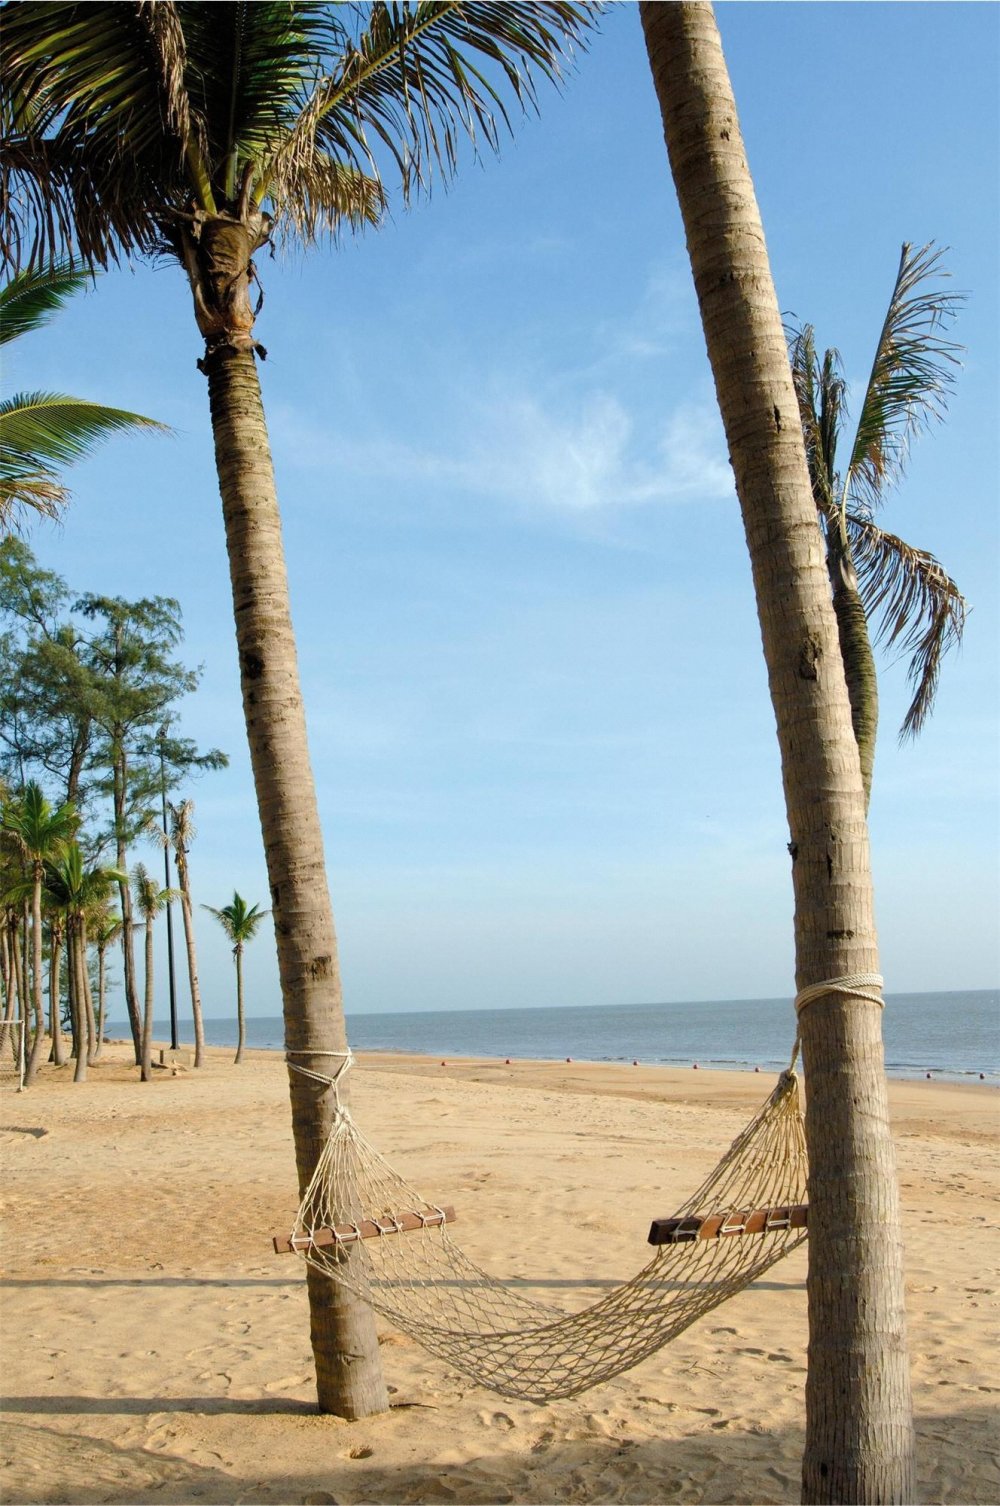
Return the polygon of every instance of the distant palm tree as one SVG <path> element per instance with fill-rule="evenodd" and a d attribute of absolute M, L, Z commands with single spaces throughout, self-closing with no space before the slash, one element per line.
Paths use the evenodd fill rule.
<path fill-rule="evenodd" d="M 463 133 L 496 149 L 509 105 L 534 106 L 536 77 L 553 79 L 600 9 L 559 0 L 506 0 L 501 4 L 438 0 L 346 6 L 266 0 L 253 4 L 7 2 L 0 7 L 0 65 L 10 103 L 0 164 L 0 251 L 16 266 L 73 253 L 100 267 L 131 255 L 172 256 L 187 276 L 203 350 L 227 543 L 247 731 L 273 902 L 287 1050 L 301 1064 L 329 1065 L 328 1054 L 347 1048 L 340 971 L 291 622 L 278 501 L 255 356 L 255 254 L 277 236 L 308 247 L 345 225 L 375 225 L 386 205 L 379 164 L 398 178 L 404 198 L 429 185 L 432 170 L 451 175 Z M 356 1418 L 388 1408 L 371 1310 L 308 1272 L 311 1332 L 320 1410 Z M 333 1120 L 330 1099 L 290 1070 L 289 1081 L 298 1178 L 303 1191 Z"/>
<path fill-rule="evenodd" d="M 152 1062 L 151 1058 L 154 1003 L 153 985 L 154 981 L 153 923 L 156 917 L 174 897 L 173 891 L 161 887 L 141 863 L 133 868 L 132 883 L 137 908 L 143 917 L 145 925 L 145 983 L 143 1025 L 141 1040 L 140 1081 L 149 1081 L 152 1074 Z"/>
<path fill-rule="evenodd" d="M 42 917 L 42 891 L 46 860 L 55 857 L 63 846 L 74 837 L 79 819 L 73 805 L 68 802 L 53 810 L 38 784 L 31 780 L 19 795 L 7 800 L 0 811 L 0 824 L 13 840 L 27 865 L 31 886 L 32 944 L 32 995 L 35 1035 L 25 1074 L 25 1086 L 30 1085 L 36 1077 L 45 1043 L 45 1028 L 43 998 Z"/>
<path fill-rule="evenodd" d="M 170 817 L 170 842 L 175 852 L 185 938 L 195 1041 L 194 1067 L 203 1066 L 205 1045 L 203 1017 L 197 963 L 188 857 L 190 845 L 196 834 L 193 816 L 194 804 L 193 800 L 186 800 L 176 805 L 168 805 Z"/>
<path fill-rule="evenodd" d="M 102 1053 L 106 1014 L 106 950 L 118 941 L 122 933 L 122 923 L 120 914 L 109 907 L 103 907 L 92 923 L 91 933 L 98 957 L 98 999 L 96 1040 L 93 1060 L 98 1060 Z"/>
<path fill-rule="evenodd" d="M 262 921 L 271 912 L 255 906 L 249 907 L 239 893 L 234 891 L 233 902 L 219 910 L 207 905 L 202 906 L 218 920 L 228 938 L 233 944 L 233 954 L 236 966 L 237 994 L 238 1042 L 235 1064 L 242 1062 L 245 1045 L 245 1020 L 242 957 L 245 943 L 253 939 Z"/>
<path fill-rule="evenodd" d="M 88 938 L 88 915 L 98 906 L 106 903 L 113 884 L 122 881 L 121 871 L 96 864 L 88 865 L 78 842 L 72 841 L 63 846 L 55 858 L 46 862 L 45 887 L 49 902 L 63 912 L 67 960 L 67 978 L 76 1063 L 74 1081 L 84 1082 L 88 1063 L 94 1060 L 99 1036 L 90 987 L 87 962 Z M 58 971 L 53 959 L 53 972 Z"/>
<path fill-rule="evenodd" d="M 135 413 L 52 392 L 20 392 L 0 401 L 0 530 L 7 531 L 31 513 L 55 518 L 70 496 L 60 477 L 61 470 L 90 454 L 97 444 L 113 432 L 140 429 L 167 432 L 165 426 Z M 28 266 L 0 289 L 0 346 L 42 327 L 72 294 L 83 288 L 90 279 L 64 261 L 41 269 Z"/>
<path fill-rule="evenodd" d="M 943 653 L 961 640 L 967 606 L 958 588 L 934 556 L 879 528 L 874 516 L 904 475 L 911 439 L 933 419 L 944 415 L 960 348 L 942 336 L 964 295 L 940 287 L 942 253 L 930 244 L 917 248 L 905 243 L 844 471 L 837 470 L 837 448 L 846 428 L 846 387 L 837 350 L 829 349 L 819 359 L 812 325 L 790 330 L 789 348 L 814 496 L 826 544 L 827 562 L 866 794 L 870 798 L 878 718 L 878 691 L 870 623 L 880 617 L 875 638 L 910 652 L 909 677 L 914 693 L 900 732 L 903 737 L 917 734 L 932 710 Z"/>

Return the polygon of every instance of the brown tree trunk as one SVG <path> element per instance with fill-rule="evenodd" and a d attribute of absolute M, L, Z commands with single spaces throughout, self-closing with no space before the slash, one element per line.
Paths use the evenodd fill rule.
<path fill-rule="evenodd" d="M 240 1064 L 243 1058 L 245 1042 L 245 1018 L 243 972 L 243 948 L 242 943 L 237 943 L 234 952 L 236 970 L 237 988 L 238 1045 L 233 1064 Z"/>
<path fill-rule="evenodd" d="M 25 1072 L 25 1087 L 33 1083 L 40 1067 L 46 1039 L 43 996 L 41 892 L 43 870 L 41 863 L 36 863 L 35 867 L 31 909 L 32 987 L 32 1000 L 35 1028 L 35 1033 Z"/>
<path fill-rule="evenodd" d="M 879 703 L 877 672 L 866 613 L 857 586 L 856 574 L 849 551 L 831 527 L 827 542 L 827 567 L 831 583 L 833 604 L 851 711 L 853 729 L 859 753 L 865 798 L 866 812 L 870 801 L 878 727 Z"/>
<path fill-rule="evenodd" d="M 135 962 L 133 906 L 130 886 L 126 877 L 118 882 L 122 919 L 121 940 L 123 964 L 123 987 L 136 1064 L 141 1066 L 142 1054 L 142 1024 L 139 1012 Z M 116 868 L 123 874 L 127 873 L 127 851 L 125 835 L 125 814 L 126 768 L 124 754 L 121 749 L 120 737 L 116 737 L 113 761 L 113 803 L 116 843 Z"/>
<path fill-rule="evenodd" d="M 140 1081 L 150 1081 L 152 1074 L 152 1065 L 151 1061 L 154 1005 L 154 977 L 153 932 L 152 917 L 147 917 L 145 925 L 145 972 L 144 1005 L 140 1060 Z"/>
<path fill-rule="evenodd" d="M 793 863 L 797 988 L 878 970 L 863 784 L 782 323 L 731 89 L 711 4 L 641 2 L 639 7 L 747 537 L 781 754 Z M 806 1127 L 810 1155 L 809 1350 L 803 1502 L 907 1502 L 913 1499 L 912 1423 L 904 1319 L 901 1233 L 893 1148 L 889 1132 L 879 1007 L 833 990 L 805 1008 L 799 1020 L 808 1089 Z"/>
<path fill-rule="evenodd" d="M 88 1028 L 86 1000 L 86 960 L 82 934 L 82 917 L 77 916 L 73 921 L 72 934 L 68 939 L 68 962 L 69 972 L 74 981 L 73 994 L 73 1011 L 75 1042 L 75 1061 L 74 1082 L 80 1083 L 86 1081 L 90 1044 Z"/>
<path fill-rule="evenodd" d="M 199 1068 L 204 1064 L 205 1044 L 203 1016 L 197 965 L 190 882 L 186 853 L 182 847 L 177 847 L 176 852 L 178 879 L 180 888 L 182 915 L 184 930 L 195 1042 L 194 1067 Z"/>
<path fill-rule="evenodd" d="M 98 945 L 98 1001 L 96 1027 L 96 1042 L 93 1058 L 95 1062 L 100 1059 L 103 1049 L 106 1013 L 106 951 L 103 945 Z"/>
<path fill-rule="evenodd" d="M 53 921 L 50 926 L 49 1012 L 51 1048 L 50 1059 L 55 1066 L 62 1066 L 66 1060 L 66 1054 L 61 1025 L 60 1011 L 61 993 L 62 935 L 61 928 Z"/>
<path fill-rule="evenodd" d="M 86 914 L 81 914 L 80 923 L 81 981 L 87 1044 L 87 1064 L 93 1064 L 97 1057 L 99 1044 L 95 1011 L 88 964 L 89 941 Z"/>
<path fill-rule="evenodd" d="M 243 701 L 270 887 L 283 1001 L 286 1047 L 293 1063 L 329 1075 L 334 1064 L 328 1053 L 347 1050 L 338 957 L 290 613 L 278 504 L 257 371 L 248 340 L 240 345 L 219 344 L 205 356 L 230 568 Z M 312 1339 L 320 1410 L 356 1419 L 388 1408 L 372 1311 L 311 1268 L 308 1276 Z M 331 1128 L 333 1093 L 290 1067 L 289 1078 L 293 1130 L 300 1191 L 304 1189 Z"/>

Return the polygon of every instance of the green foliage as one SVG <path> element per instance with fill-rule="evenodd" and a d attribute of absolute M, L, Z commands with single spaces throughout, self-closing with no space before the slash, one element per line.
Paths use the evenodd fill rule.
<path fill-rule="evenodd" d="M 440 0 L 358 6 L 300 3 L 130 5 L 17 2 L 0 7 L 0 59 L 9 99 L 0 193 L 0 251 L 14 267 L 75 255 L 91 266 L 158 251 L 195 207 L 204 214 L 259 212 L 307 242 L 323 231 L 378 222 L 386 198 L 381 164 L 391 171 L 405 196 L 454 170 L 461 135 L 495 150 L 512 102 L 521 109 L 535 104 L 535 78 L 557 79 L 600 9 L 553 0 L 472 5 Z"/>
<path fill-rule="evenodd" d="M 60 478 L 61 471 L 92 453 L 95 447 L 112 433 L 142 429 L 165 433 L 165 426 L 135 413 L 56 393 L 35 391 L 18 393 L 0 402 L 0 527 L 10 527 L 34 513 L 54 518 L 65 504 L 69 495 Z M 7 343 L 42 326 L 87 279 L 63 261 L 41 270 L 28 265 L 0 290 L 0 343 Z"/>
<path fill-rule="evenodd" d="M 904 477 L 912 439 L 946 413 L 961 348 L 944 336 L 965 295 L 943 288 L 942 254 L 930 244 L 916 249 L 905 243 L 844 472 L 837 471 L 837 451 L 847 419 L 846 388 L 838 352 L 829 348 L 820 360 L 810 324 L 790 331 L 789 348 L 814 496 L 830 554 L 859 592 L 867 618 L 875 623 L 874 640 L 909 655 L 908 677 L 914 693 L 901 728 L 901 738 L 917 734 L 933 708 L 944 653 L 960 642 L 968 607 L 957 586 L 933 555 L 878 527 L 874 516 Z"/>
<path fill-rule="evenodd" d="M 218 909 L 207 905 L 201 906 L 215 917 L 222 927 L 226 936 L 234 945 L 234 952 L 241 952 L 245 943 L 254 938 L 263 919 L 270 914 L 270 910 L 261 910 L 258 905 L 249 906 L 240 894 L 234 890 L 233 900 L 226 906 Z"/>

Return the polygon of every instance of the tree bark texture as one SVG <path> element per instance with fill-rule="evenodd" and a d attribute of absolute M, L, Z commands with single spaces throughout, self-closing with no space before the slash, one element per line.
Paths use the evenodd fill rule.
<path fill-rule="evenodd" d="M 851 709 L 852 723 L 859 754 L 865 799 L 866 811 L 870 802 L 878 727 L 879 703 L 877 672 L 866 612 L 857 586 L 854 568 L 849 554 L 831 530 L 827 543 L 827 562 L 842 658 Z"/>
<path fill-rule="evenodd" d="M 122 919 L 121 941 L 123 962 L 123 985 L 127 1012 L 137 1066 L 142 1064 L 142 1025 L 139 1011 L 134 948 L 134 926 L 131 890 L 127 878 L 118 882 Z M 120 734 L 116 739 L 113 769 L 113 799 L 116 845 L 116 868 L 123 874 L 127 873 L 127 852 L 125 836 L 125 791 L 126 773 Z"/>
<path fill-rule="evenodd" d="M 190 882 L 186 851 L 180 844 L 176 850 L 178 881 L 180 889 L 182 916 L 185 938 L 187 965 L 195 1041 L 194 1065 L 197 1069 L 203 1066 L 205 1049 L 204 1026 L 197 964 Z"/>
<path fill-rule="evenodd" d="M 147 1082 L 152 1078 L 152 1043 L 154 1008 L 154 943 L 152 917 L 147 915 L 145 926 L 144 951 L 145 968 L 144 991 L 144 1003 L 140 1057 L 140 1081 Z"/>
<path fill-rule="evenodd" d="M 793 863 L 797 988 L 878 968 L 864 794 L 829 586 L 777 298 L 729 79 L 711 4 L 642 2 L 639 7 L 713 373 L 743 515 L 780 748 Z M 806 1130 L 810 1157 L 809 1352 L 802 1500 L 806 1502 L 907 1502 L 913 1499 L 912 1427 L 903 1299 L 902 1249 L 894 1152 L 889 1131 L 879 1008 L 833 992 L 805 1008 L 800 1023 L 807 1092 Z"/>
<path fill-rule="evenodd" d="M 34 867 L 31 909 L 32 987 L 32 999 L 35 1033 L 25 1075 L 25 1087 L 34 1083 L 40 1065 L 46 1039 L 43 994 L 41 893 L 43 868 L 40 862 L 35 861 Z"/>
<path fill-rule="evenodd" d="M 243 955 L 242 943 L 237 943 L 234 949 L 237 985 L 237 1006 L 238 1044 L 234 1064 L 242 1063 L 245 1043 L 245 1019 L 243 973 L 242 959 Z"/>
<path fill-rule="evenodd" d="M 230 568 L 244 709 L 269 879 L 283 1001 L 286 1047 L 293 1063 L 330 1076 L 338 1063 L 327 1053 L 346 1051 L 347 1044 L 336 942 L 299 679 L 273 470 L 256 366 L 248 340 L 246 348 L 218 345 L 205 356 Z M 308 1275 L 312 1338 L 320 1410 L 356 1418 L 388 1408 L 372 1311 L 311 1268 Z M 333 1093 L 290 1067 L 289 1076 L 294 1141 L 300 1188 L 303 1192 L 332 1125 Z"/>

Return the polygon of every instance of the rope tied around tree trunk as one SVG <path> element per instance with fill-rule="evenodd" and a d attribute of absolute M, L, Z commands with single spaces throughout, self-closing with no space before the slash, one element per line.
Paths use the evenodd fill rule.
<path fill-rule="evenodd" d="M 353 1066 L 356 1059 L 349 1047 L 346 1051 L 336 1051 L 309 1049 L 292 1050 L 287 1048 L 285 1054 L 286 1063 L 289 1069 L 323 1085 L 333 1088 L 335 1096 L 335 1115 L 344 1116 L 348 1112 L 346 1106 L 341 1103 L 339 1082 Z M 340 1058 L 341 1064 L 332 1076 L 321 1073 L 292 1061 L 292 1057 L 297 1055 Z"/>

